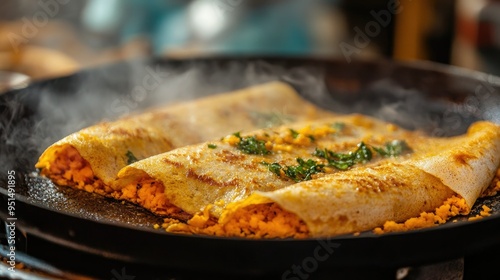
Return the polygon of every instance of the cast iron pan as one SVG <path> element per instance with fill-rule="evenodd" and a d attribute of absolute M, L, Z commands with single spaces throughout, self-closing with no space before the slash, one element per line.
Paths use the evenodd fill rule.
<path fill-rule="evenodd" d="M 92 194 L 56 186 L 46 179 L 39 176 L 33 166 L 41 152 L 49 145 L 68 134 L 103 119 L 113 119 L 122 114 L 178 100 L 184 100 L 245 87 L 273 80 L 280 80 L 290 83 L 306 98 L 319 106 L 342 113 L 359 112 L 397 123 L 409 129 L 421 129 L 434 136 L 462 134 L 473 121 L 484 119 L 500 122 L 500 83 L 498 78 L 484 74 L 427 62 L 404 63 L 384 60 L 347 62 L 334 60 L 291 58 L 206 58 L 183 60 L 150 58 L 126 61 L 85 70 L 70 76 L 33 83 L 26 88 L 0 95 L 1 153 L 2 180 L 0 212 L 3 220 L 8 219 L 6 180 L 8 170 L 16 171 L 16 228 L 29 241 L 17 245 L 26 253 L 35 254 L 30 240 L 44 241 L 60 253 L 66 250 L 85 256 L 88 266 L 79 273 L 92 271 L 91 267 L 101 267 L 111 279 L 111 272 L 126 268 L 147 267 L 148 271 L 212 274 L 259 276 L 271 274 L 289 279 L 302 279 L 318 271 L 335 272 L 349 267 L 388 268 L 417 265 L 460 258 L 465 255 L 486 252 L 488 247 L 500 244 L 500 196 L 480 199 L 471 215 L 475 215 L 483 203 L 493 208 L 493 216 L 476 221 L 467 221 L 465 217 L 438 227 L 407 232 L 378 235 L 367 232 L 358 236 L 348 235 L 325 239 L 287 240 L 255 240 L 171 234 L 151 227 L 162 220 L 133 205 L 121 203 Z M 49 263 L 72 262 L 71 255 L 43 260 Z M 74 264 L 71 269 L 77 270 L 82 265 Z M 138 94 L 140 88 L 145 89 L 142 95 Z"/>

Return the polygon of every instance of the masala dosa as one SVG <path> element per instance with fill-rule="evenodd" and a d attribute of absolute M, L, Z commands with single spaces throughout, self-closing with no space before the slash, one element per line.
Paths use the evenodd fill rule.
<path fill-rule="evenodd" d="M 425 147 L 422 151 L 412 154 L 409 159 L 399 162 L 387 162 L 374 167 L 365 167 L 325 176 L 319 179 L 303 182 L 272 192 L 256 192 L 246 199 L 228 206 L 220 222 L 225 224 L 237 210 L 253 204 L 277 203 L 281 208 L 296 215 L 306 224 L 311 236 L 328 236 L 369 230 L 381 225 L 386 221 L 402 221 L 417 216 L 422 212 L 433 210 L 454 194 L 464 197 L 470 210 L 476 200 L 492 180 L 500 163 L 500 126 L 490 122 L 481 122 L 473 123 L 466 134 L 448 138 L 430 138 L 419 144 Z"/>
<path fill-rule="evenodd" d="M 130 200 L 158 214 L 183 220 L 203 213 L 200 220 L 189 220 L 187 224 L 179 223 L 167 227 L 167 231 L 205 233 L 227 236 L 287 237 L 308 236 L 330 236 L 373 229 L 389 220 L 402 221 L 416 216 L 425 211 L 432 211 L 453 195 L 463 196 L 470 207 L 493 178 L 496 169 L 500 163 L 500 127 L 490 122 L 478 122 L 473 124 L 466 134 L 453 137 L 439 138 L 429 137 L 417 132 L 407 131 L 391 124 L 362 115 L 351 115 L 319 120 L 314 122 L 296 123 L 277 128 L 250 132 L 243 135 L 249 136 L 256 135 L 256 139 L 269 139 L 272 153 L 247 154 L 231 142 L 234 135 L 219 141 L 213 141 L 181 148 L 140 161 L 123 168 L 113 186 L 118 197 Z M 317 147 L 330 149 L 337 152 L 352 151 L 360 141 L 367 144 L 373 152 L 384 143 L 400 139 L 405 140 L 412 152 L 401 156 L 378 157 L 368 162 L 351 166 L 345 170 L 333 169 L 313 174 L 309 179 L 296 182 L 280 173 L 270 171 L 270 164 L 274 162 L 281 166 L 292 165 L 297 158 L 312 159 Z M 283 138 L 288 136 L 332 123 L 344 123 L 344 133 L 336 132 L 313 136 L 314 140 L 305 143 Z M 260 233 L 251 231 L 270 227 L 271 222 L 278 233 Z M 278 222 L 269 220 L 269 216 L 276 217 L 280 211 L 285 212 Z M 284 221 L 293 221 L 294 227 L 287 226 Z M 327 164 L 316 157 L 315 161 Z M 242 214 L 250 217 L 241 220 Z M 292 231 L 300 229 L 300 235 Z M 262 207 L 246 210 L 257 205 Z"/>
<path fill-rule="evenodd" d="M 182 103 L 162 107 L 138 114 L 127 116 L 112 122 L 103 122 L 83 129 L 64 138 L 47 148 L 40 157 L 36 165 L 41 170 L 41 174 L 50 178 L 58 185 L 69 186 L 106 195 L 113 190 L 108 187 L 120 169 L 133 162 L 183 146 L 221 137 L 236 130 L 254 129 L 296 121 L 314 119 L 335 114 L 321 109 L 300 97 L 291 86 L 281 82 L 271 82 L 265 84 Z"/>

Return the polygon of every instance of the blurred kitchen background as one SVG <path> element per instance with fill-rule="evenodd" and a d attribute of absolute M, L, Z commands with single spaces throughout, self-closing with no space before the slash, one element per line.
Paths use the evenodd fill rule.
<path fill-rule="evenodd" d="M 0 0 L 0 70 L 21 72 L 36 80 L 64 75 L 80 69 L 118 60 L 143 56 L 194 57 L 215 55 L 236 56 L 302 56 L 346 59 L 385 58 L 401 60 L 427 60 L 469 68 L 500 76 L 500 1 L 486 0 L 298 0 L 195 0 L 189 1 L 169 0 Z"/>

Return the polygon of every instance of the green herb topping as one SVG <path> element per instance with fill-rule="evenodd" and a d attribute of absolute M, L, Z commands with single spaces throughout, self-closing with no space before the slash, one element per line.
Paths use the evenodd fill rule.
<path fill-rule="evenodd" d="M 299 133 L 298 131 L 297 133 L 297 131 L 293 129 L 289 129 L 291 134 L 294 139 L 296 139 L 298 137 Z"/>
<path fill-rule="evenodd" d="M 357 151 L 346 153 L 348 154 L 340 153 L 336 153 L 330 150 L 326 149 L 316 149 L 313 155 L 322 158 L 326 159 L 328 162 L 328 166 L 334 167 L 340 170 L 346 170 L 354 165 L 358 163 L 365 163 L 371 160 L 373 155 L 371 150 L 365 143 L 361 142 L 356 150 Z"/>
<path fill-rule="evenodd" d="M 281 176 L 281 172 L 282 166 L 278 163 L 274 163 L 260 162 L 264 165 L 268 167 L 269 171 L 270 171 L 278 176 Z"/>
<path fill-rule="evenodd" d="M 345 170 L 358 163 L 366 163 L 372 159 L 373 155 L 371 148 L 375 151 L 380 155 L 385 157 L 389 157 L 398 156 L 404 153 L 413 151 L 404 140 L 395 140 L 385 144 L 385 147 L 381 148 L 377 147 L 371 147 L 362 142 L 358 146 L 357 150 L 346 154 L 340 153 L 336 153 L 327 149 L 319 150 L 321 149 L 316 149 L 313 155 L 322 158 L 326 159 L 328 162 L 328 166 L 331 166 L 341 170 Z"/>
<path fill-rule="evenodd" d="M 127 164 L 129 165 L 137 161 L 138 161 L 138 160 L 130 150 L 128 150 L 126 154 L 127 158 Z"/>
<path fill-rule="evenodd" d="M 238 149 L 247 154 L 261 155 L 265 155 L 270 154 L 270 151 L 266 149 L 265 145 L 265 141 L 259 140 L 254 137 L 256 136 L 242 137 L 241 136 L 239 132 L 232 134 L 235 136 L 239 138 L 240 140 L 237 146 Z"/>
<path fill-rule="evenodd" d="M 394 140 L 385 144 L 385 148 L 381 148 L 373 147 L 373 148 L 376 152 L 382 156 L 386 157 L 390 157 L 402 155 L 404 153 L 412 152 L 412 150 L 404 140 Z"/>
<path fill-rule="evenodd" d="M 213 149 L 217 148 L 217 145 L 209 143 L 207 146 L 209 147 L 207 148 Z"/>
<path fill-rule="evenodd" d="M 281 177 L 281 170 L 283 170 L 283 173 L 289 178 L 297 182 L 305 181 L 310 180 L 312 175 L 317 173 L 324 172 L 324 165 L 317 162 L 311 159 L 305 160 L 301 158 L 296 159 L 298 165 L 290 166 L 282 166 L 278 163 L 267 163 L 263 162 L 262 164 L 266 165 L 270 171 L 277 175 Z"/>
<path fill-rule="evenodd" d="M 337 153 L 325 148 L 326 149 L 316 149 L 312 155 L 321 158 L 326 159 L 328 163 L 327 166 L 336 168 L 340 170 L 346 170 L 358 163 L 366 163 L 373 159 L 373 154 L 372 149 L 382 156 L 386 157 L 397 156 L 403 153 L 412 151 L 405 141 L 401 140 L 394 140 L 394 141 L 386 143 L 384 148 L 371 147 L 363 142 L 359 143 L 357 148 L 355 151 L 347 153 Z M 301 158 L 296 158 L 298 165 L 292 166 L 283 166 L 278 163 L 272 163 L 262 162 L 269 170 L 281 178 L 283 174 L 296 182 L 298 182 L 310 180 L 312 175 L 317 173 L 324 172 L 325 165 L 318 162 L 312 159 L 305 160 Z"/>

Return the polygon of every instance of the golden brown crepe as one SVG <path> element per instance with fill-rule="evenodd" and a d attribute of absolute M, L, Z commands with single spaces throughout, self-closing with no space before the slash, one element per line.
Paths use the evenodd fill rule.
<path fill-rule="evenodd" d="M 369 230 L 381 225 L 386 221 L 401 221 L 418 216 L 421 212 L 433 210 L 452 195 L 458 195 L 464 198 L 469 209 L 484 190 L 489 186 L 500 163 L 500 126 L 489 122 L 477 122 L 471 126 L 466 134 L 457 137 L 434 139 L 425 139 L 420 143 L 414 143 L 426 148 L 412 154 L 409 159 L 399 162 L 386 162 L 374 167 L 366 167 L 325 176 L 319 179 L 303 182 L 272 192 L 256 192 L 247 199 L 229 206 L 220 222 L 226 223 L 234 212 L 253 204 L 276 203 L 283 209 L 296 215 L 306 224 L 311 236 L 327 236 Z"/>
<path fill-rule="evenodd" d="M 229 236 L 280 237 L 329 236 L 372 229 L 389 220 L 401 221 L 417 216 L 424 211 L 432 211 L 453 195 L 464 196 L 470 208 L 492 179 L 500 161 L 500 126 L 487 122 L 479 122 L 473 125 L 465 135 L 447 138 L 431 138 L 416 132 L 406 131 L 396 126 L 361 115 L 352 115 L 322 119 L 317 121 L 287 125 L 278 128 L 255 131 L 240 135 L 231 135 L 220 141 L 213 141 L 181 148 L 134 163 L 121 170 L 113 187 L 117 198 L 130 200 L 158 214 L 183 219 L 195 216 L 185 224 L 174 223 L 166 228 L 170 231 L 204 233 Z M 346 154 L 355 150 L 360 143 L 367 144 L 374 157 L 366 162 L 359 162 L 344 170 L 327 166 L 329 162 L 317 156 L 316 148 Z M 298 182 L 284 172 L 287 166 L 297 165 L 297 157 L 326 165 L 321 172 L 316 172 Z M 392 143 L 396 140 L 403 140 L 412 152 L 388 156 L 378 152 L 387 142 Z M 263 141 L 269 153 L 257 154 L 247 154 L 238 144 L 251 138 Z M 281 168 L 278 172 L 272 171 L 272 163 L 277 163 Z"/>
<path fill-rule="evenodd" d="M 301 98 L 289 85 L 279 82 L 271 82 L 266 84 L 183 103 L 163 107 L 139 114 L 128 116 L 112 122 L 105 122 L 83 129 L 64 138 L 47 148 L 40 157 L 36 167 L 41 169 L 41 174 L 49 177 L 59 185 L 72 186 L 76 188 L 107 195 L 113 190 L 108 187 L 115 178 L 119 170 L 132 162 L 139 160 L 183 146 L 221 137 L 229 133 L 242 129 L 253 129 L 302 120 L 309 120 L 332 115 L 332 113 L 322 110 Z"/>
<path fill-rule="evenodd" d="M 233 217 L 234 213 L 257 203 L 264 208 L 259 211 L 266 212 L 271 207 L 271 203 L 275 203 L 284 210 L 295 215 L 307 225 L 308 236 L 331 236 L 368 230 L 384 224 L 387 220 L 403 221 L 409 218 L 417 216 L 422 212 L 432 210 L 439 206 L 454 193 L 437 178 L 415 167 L 404 163 L 386 162 L 376 166 L 360 168 L 325 176 L 314 180 L 303 182 L 272 192 L 256 192 L 247 199 L 230 205 L 220 220 L 221 225 L 229 222 Z"/>
<path fill-rule="evenodd" d="M 492 179 L 500 163 L 500 126 L 493 123 L 484 121 L 475 123 L 470 127 L 466 135 L 459 137 L 443 138 L 438 140 L 427 152 L 413 158 L 407 163 L 437 177 L 448 187 L 465 199 L 468 206 L 472 207 L 476 200 L 488 186 Z"/>

